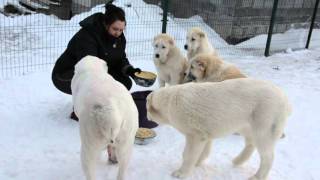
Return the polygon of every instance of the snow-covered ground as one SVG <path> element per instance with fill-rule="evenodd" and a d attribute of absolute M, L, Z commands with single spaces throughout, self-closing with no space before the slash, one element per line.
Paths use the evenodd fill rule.
<path fill-rule="evenodd" d="M 71 96 L 59 92 L 53 85 L 51 81 L 51 65 L 64 49 L 68 40 L 80 27 L 71 25 L 68 30 L 60 29 L 69 23 L 74 24 L 93 12 L 101 11 L 103 7 L 96 7 L 93 11 L 76 16 L 70 21 L 61 21 L 52 16 L 37 14 L 27 20 L 23 17 L 7 18 L 0 14 L 1 26 L 7 24 L 6 38 L 0 40 L 1 60 L 10 58 L 18 64 L 22 62 L 24 66 L 40 63 L 38 62 L 23 62 L 29 56 L 38 57 L 45 66 L 39 70 L 31 67 L 30 72 L 22 76 L 0 79 L 0 180 L 79 180 L 84 179 L 80 163 L 80 142 L 77 122 L 73 121 L 68 118 L 72 108 Z M 294 51 L 294 46 L 287 45 L 287 52 L 277 54 L 267 57 L 245 55 L 245 51 L 238 52 L 237 46 L 221 53 L 226 60 L 235 64 L 249 76 L 272 81 L 283 89 L 288 95 L 293 108 L 293 113 L 289 118 L 286 130 L 286 138 L 280 140 L 276 148 L 274 164 L 270 173 L 270 180 L 315 180 L 320 178 L 319 168 L 320 164 L 320 125 L 319 121 L 320 83 L 320 49 Z M 160 126 L 155 129 L 157 136 L 152 143 L 144 146 L 135 145 L 127 174 L 127 180 L 164 180 L 175 179 L 170 176 L 172 171 L 179 167 L 184 144 L 184 138 L 179 132 L 168 126 Z M 231 161 L 241 150 L 243 146 L 243 140 L 240 136 L 231 135 L 215 141 L 209 158 L 204 165 L 196 169 L 193 175 L 188 179 L 207 180 L 211 179 L 224 180 L 239 180 L 246 179 L 256 172 L 259 162 L 257 152 L 244 166 L 236 168 L 232 166 Z M 145 51 L 152 52 L 150 39 L 159 32 L 161 25 L 147 26 L 151 24 L 147 22 L 141 28 L 148 28 L 147 33 L 139 35 L 131 30 L 138 16 L 149 15 L 156 10 L 161 11 L 156 6 L 150 5 L 142 11 L 134 11 L 135 6 L 146 5 L 140 0 L 132 4 L 132 9 L 125 7 L 128 19 L 128 26 L 126 32 L 128 44 L 128 56 L 132 64 L 144 70 L 155 71 L 151 58 L 151 54 L 144 55 Z M 98 163 L 98 179 L 114 179 L 117 171 L 117 166 L 107 164 L 107 156 L 103 153 Z M 177 20 L 169 22 L 168 33 L 180 38 L 185 36 L 187 20 Z M 36 31 L 26 25 L 48 22 L 45 31 Z M 242 44 L 258 44 L 266 41 L 258 36 Z M 147 90 L 159 88 L 156 84 L 148 89 L 134 85 L 131 91 Z M 225 42 L 217 36 L 211 43 L 219 42 L 222 46 Z M 48 45 L 48 49 L 36 49 L 39 43 Z M 129 42 L 140 39 L 143 43 L 136 45 Z M 285 33 L 277 36 L 290 39 L 290 36 Z M 20 25 L 20 29 L 11 29 L 12 25 Z M 11 62 L 0 63 L 2 69 Z M 116 1 L 122 6 L 129 1 Z M 209 34 L 214 32 L 203 25 Z M 190 21 L 202 21 L 194 17 Z M 141 58 L 130 58 L 140 54 Z M 184 44 L 178 43 L 181 49 Z M 60 42 L 60 46 L 52 46 Z M 17 48 L 19 53 L 13 54 Z M 158 15 L 153 20 L 160 19 Z"/>

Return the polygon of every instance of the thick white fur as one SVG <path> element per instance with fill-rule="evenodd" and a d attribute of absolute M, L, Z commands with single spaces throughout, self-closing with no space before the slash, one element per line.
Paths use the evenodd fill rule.
<path fill-rule="evenodd" d="M 155 36 L 153 41 L 154 55 L 153 59 L 158 73 L 158 79 L 160 87 L 164 87 L 166 83 L 170 85 L 181 84 L 183 81 L 184 77 L 184 73 L 187 67 L 187 60 L 182 54 L 177 46 L 176 46 L 173 38 L 167 34 L 160 34 L 156 36 Z"/>
<path fill-rule="evenodd" d="M 217 52 L 211 44 L 208 39 L 207 35 L 201 28 L 197 27 L 192 27 L 194 28 L 189 29 L 187 33 L 186 40 L 185 48 L 187 51 L 187 55 L 188 61 L 189 61 L 198 54 L 201 53 L 211 53 L 214 55 L 218 55 Z"/>
<path fill-rule="evenodd" d="M 193 82 L 166 88 L 161 88 L 149 94 L 147 98 L 147 114 L 148 118 L 156 122 L 171 125 L 185 135 L 186 139 L 186 143 L 183 155 L 183 161 L 181 167 L 172 173 L 174 177 L 183 178 L 191 174 L 194 168 L 199 165 L 209 156 L 212 140 L 213 139 L 237 132 L 244 136 L 246 145 L 243 150 L 233 161 L 234 165 L 239 165 L 245 162 L 251 155 L 256 148 L 260 156 L 260 167 L 256 174 L 249 179 L 254 180 L 266 180 L 269 172 L 272 166 L 276 141 L 279 139 L 283 132 L 286 122 L 291 110 L 287 97 L 279 88 L 269 82 L 247 78 L 242 78 L 238 79 L 233 79 L 220 82 L 194 83 Z"/>
<path fill-rule="evenodd" d="M 229 79 L 241 78 L 245 78 L 246 76 L 235 65 L 222 60 L 220 57 L 211 53 L 201 53 L 192 58 L 191 60 L 186 71 L 186 75 L 184 81 L 185 82 L 191 81 L 200 82 L 218 82 L 223 81 Z"/>
<path fill-rule="evenodd" d="M 101 151 L 106 149 L 107 145 L 111 145 L 117 158 L 119 163 L 118 180 L 124 179 L 125 171 L 126 170 L 133 146 L 135 136 L 138 126 L 138 111 L 129 92 L 123 85 L 112 78 L 107 72 L 107 64 L 102 60 L 93 56 L 86 56 L 75 65 L 75 74 L 71 82 L 72 94 L 75 112 L 79 119 L 81 143 L 81 156 L 82 166 L 87 179 L 88 180 L 95 180 L 96 178 L 95 173 L 96 161 Z"/>

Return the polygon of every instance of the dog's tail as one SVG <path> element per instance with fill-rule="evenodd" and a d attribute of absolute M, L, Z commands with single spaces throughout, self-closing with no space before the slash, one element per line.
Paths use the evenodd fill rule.
<path fill-rule="evenodd" d="M 113 143 L 118 135 L 121 124 L 121 120 L 119 119 L 120 117 L 116 109 L 106 106 L 104 106 L 100 104 L 97 104 L 93 106 L 92 114 L 92 118 L 95 122 L 96 128 L 103 137 L 107 139 L 107 143 Z"/>
<path fill-rule="evenodd" d="M 276 126 L 274 126 L 273 131 L 276 132 L 281 132 L 281 134 L 280 138 L 284 138 L 285 136 L 284 129 L 287 122 L 289 116 L 291 115 L 292 111 L 292 107 L 288 100 L 287 96 L 283 95 L 284 111 L 279 115 L 277 123 L 276 124 L 275 122 Z"/>

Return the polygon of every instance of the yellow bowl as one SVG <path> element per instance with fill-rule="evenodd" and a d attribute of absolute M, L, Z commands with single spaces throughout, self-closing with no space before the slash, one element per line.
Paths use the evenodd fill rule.
<path fill-rule="evenodd" d="M 155 131 L 151 129 L 147 128 L 139 128 L 135 136 L 135 144 L 142 145 L 144 145 L 150 143 L 152 140 L 156 135 Z"/>
<path fill-rule="evenodd" d="M 135 75 L 134 78 L 133 78 L 136 84 L 144 87 L 149 87 L 153 85 L 157 77 L 158 76 L 154 73 L 146 71 L 142 71 L 139 73 L 137 72 L 133 75 Z"/>

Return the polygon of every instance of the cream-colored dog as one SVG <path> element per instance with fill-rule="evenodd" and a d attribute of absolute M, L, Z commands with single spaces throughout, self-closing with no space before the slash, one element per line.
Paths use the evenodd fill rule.
<path fill-rule="evenodd" d="M 176 46 L 173 38 L 167 34 L 160 34 L 156 36 L 155 35 L 153 42 L 154 53 L 154 57 L 153 60 L 158 73 L 158 79 L 160 87 L 164 87 L 166 83 L 170 85 L 181 84 L 183 81 L 184 77 L 184 73 L 187 67 L 187 62 L 186 58 L 182 55 L 178 47 Z"/>
<path fill-rule="evenodd" d="M 118 180 L 123 180 L 131 153 L 135 136 L 138 126 L 138 112 L 135 104 L 128 90 L 123 85 L 112 78 L 107 72 L 107 66 L 105 61 L 93 56 L 86 56 L 75 65 L 75 73 L 71 83 L 72 94 L 75 112 L 79 119 L 81 143 L 81 156 L 82 166 L 87 179 L 88 180 L 96 180 L 95 171 L 96 161 L 100 152 L 108 147 L 107 145 L 112 146 L 113 151 L 111 155 L 116 156 L 119 163 Z"/>
<path fill-rule="evenodd" d="M 256 174 L 249 179 L 252 180 L 266 180 L 269 172 L 272 166 L 275 146 L 277 141 L 283 133 L 287 118 L 290 113 L 290 106 L 286 95 L 277 87 L 269 82 L 247 78 L 242 78 L 219 82 L 195 83 L 193 82 L 166 88 L 161 88 L 149 94 L 147 98 L 147 114 L 148 118 L 156 122 L 171 125 L 185 135 L 186 139 L 186 143 L 183 155 L 183 161 L 181 167 L 172 173 L 174 177 L 183 178 L 191 174 L 196 165 L 198 166 L 209 156 L 212 139 L 219 138 L 237 132 L 245 137 L 245 147 L 242 151 L 233 161 L 234 165 L 239 165 L 248 160 L 256 147 L 260 156 L 260 166 Z"/>
<path fill-rule="evenodd" d="M 230 63 L 223 61 L 219 56 L 213 55 L 210 53 L 202 53 L 197 55 L 196 55 L 190 62 L 185 74 L 185 82 L 193 81 L 198 82 L 218 82 L 223 81 L 229 79 L 241 78 L 245 78 L 246 76 L 234 65 Z"/>
<path fill-rule="evenodd" d="M 201 53 L 212 53 L 213 55 L 217 55 L 217 53 L 216 51 L 209 41 L 207 35 L 203 30 L 198 27 L 194 27 L 188 30 L 186 38 L 186 43 L 184 47 L 187 51 L 187 55 L 188 61 L 189 61 L 198 54 Z"/>

